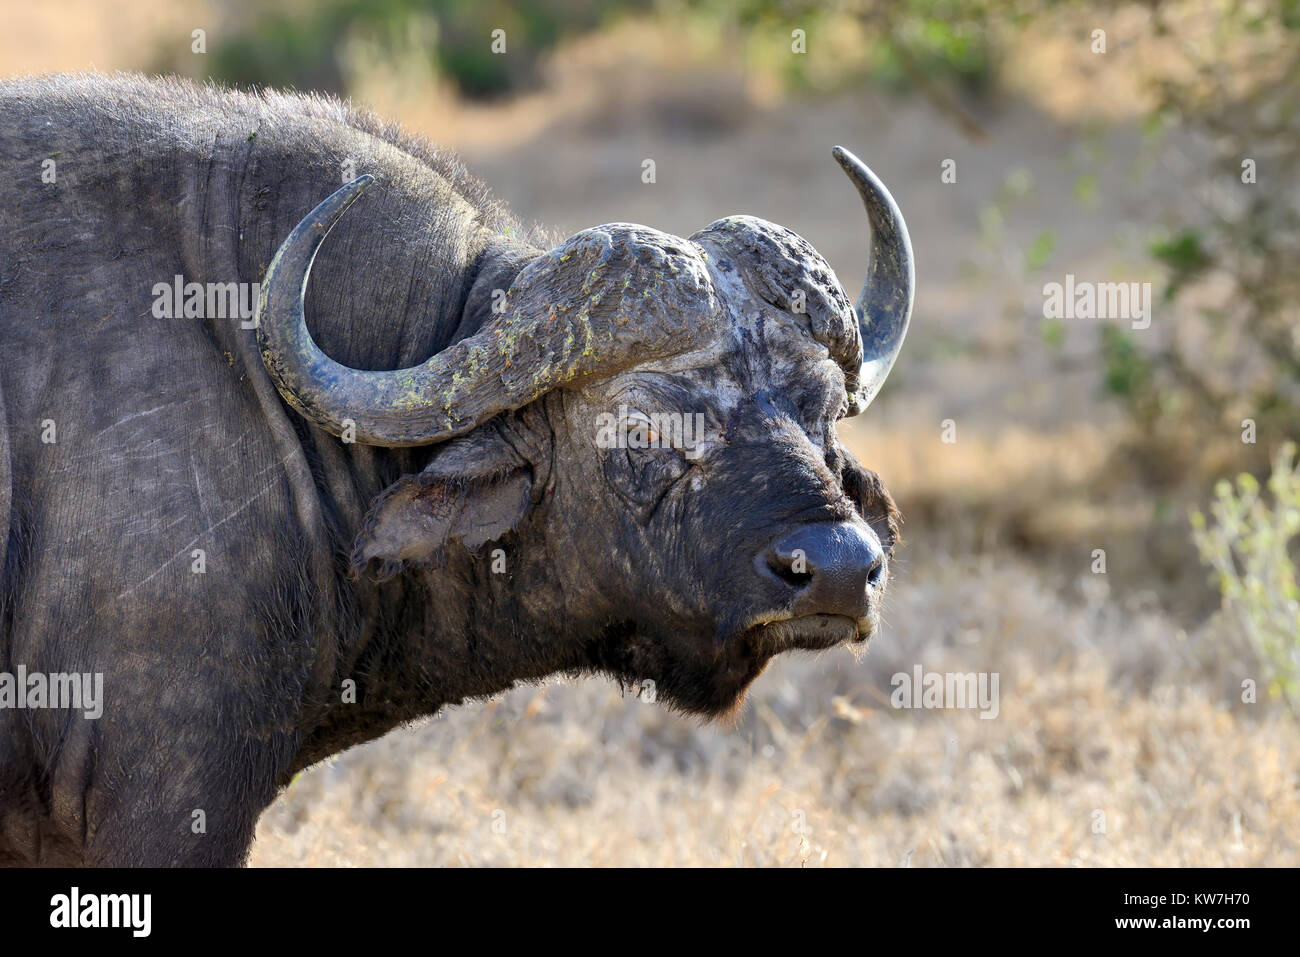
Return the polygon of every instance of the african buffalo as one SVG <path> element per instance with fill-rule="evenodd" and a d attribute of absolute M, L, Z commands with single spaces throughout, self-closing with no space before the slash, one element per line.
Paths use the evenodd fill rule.
<path fill-rule="evenodd" d="M 238 865 L 246 857 L 258 816 L 299 769 L 441 708 L 556 673 L 604 673 L 629 686 L 650 682 L 670 707 L 711 716 L 731 711 L 774 653 L 865 641 L 876 628 L 899 516 L 886 490 L 837 441 L 836 422 L 865 408 L 883 384 L 906 334 L 914 289 L 912 255 L 902 215 L 879 180 L 847 150 L 833 152 L 865 203 L 871 230 L 870 272 L 855 311 L 826 261 L 799 235 L 750 215 L 722 218 L 685 239 L 624 222 L 588 228 L 553 246 L 521 228 L 449 154 L 333 99 L 268 92 L 258 95 L 133 76 L 80 75 L 0 83 L 0 544 L 0 862 L 95 865 Z"/>

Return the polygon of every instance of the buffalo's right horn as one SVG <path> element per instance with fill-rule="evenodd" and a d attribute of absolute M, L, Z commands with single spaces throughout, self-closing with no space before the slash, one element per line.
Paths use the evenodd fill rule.
<path fill-rule="evenodd" d="M 871 230 L 871 242 L 868 272 L 856 305 L 863 352 L 863 360 L 855 401 L 851 402 L 850 414 L 861 412 L 867 407 L 883 385 L 902 347 L 912 311 L 915 285 L 913 253 L 905 221 L 892 196 L 876 175 L 850 151 L 836 145 L 833 155 L 857 188 L 866 208 Z"/>

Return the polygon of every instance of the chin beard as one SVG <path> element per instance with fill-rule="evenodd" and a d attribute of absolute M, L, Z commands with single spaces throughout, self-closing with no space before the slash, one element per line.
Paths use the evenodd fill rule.
<path fill-rule="evenodd" d="M 754 649 L 739 636 L 719 644 L 712 635 L 678 633 L 655 635 L 626 624 L 611 629 L 587 650 L 591 669 L 609 675 L 635 694 L 643 695 L 651 681 L 655 700 L 674 710 L 713 719 L 732 715 L 739 710 L 747 690 L 764 669 L 771 655 L 754 655 Z"/>
<path fill-rule="evenodd" d="M 835 615 L 816 615 L 755 622 L 738 628 L 723 628 L 713 635 L 653 634 L 627 623 L 609 629 L 588 651 L 592 669 L 611 675 L 627 689 L 644 696 L 647 681 L 653 682 L 654 698 L 672 709 L 712 719 L 734 717 L 743 705 L 746 693 L 774 655 L 791 650 L 821 650 L 842 644 L 865 641 L 875 629 L 873 620 L 858 621 Z"/>

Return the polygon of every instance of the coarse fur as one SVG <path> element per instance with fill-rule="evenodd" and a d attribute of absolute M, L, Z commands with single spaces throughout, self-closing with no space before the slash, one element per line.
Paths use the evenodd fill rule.
<path fill-rule="evenodd" d="M 244 861 L 258 816 L 297 770 L 436 710 L 558 672 L 600 672 L 629 683 L 651 678 L 670 706 L 711 716 L 731 712 L 772 654 L 808 638 L 801 625 L 780 619 L 790 587 L 752 562 L 781 532 L 805 523 L 864 523 L 889 554 L 897 541 L 898 511 L 877 477 L 856 464 L 834 437 L 844 406 L 844 372 L 832 356 L 846 347 L 786 317 L 770 290 L 736 308 L 734 328 L 714 344 L 559 388 L 442 445 L 395 450 L 339 441 L 292 412 L 271 385 L 252 331 L 227 318 L 154 318 L 156 283 L 259 282 L 282 239 L 353 168 L 374 174 L 379 184 L 332 233 L 313 269 L 307 312 L 313 338 L 327 354 L 353 369 L 397 369 L 415 365 L 480 329 L 504 290 L 554 242 L 522 228 L 451 155 L 330 97 L 239 92 L 175 80 L 92 74 L 0 82 L 0 521 L 4 521 L 0 672 L 103 673 L 104 715 L 93 721 L 66 709 L 0 709 L 0 863 L 96 865 L 234 865 Z M 593 444 L 591 423 L 620 404 L 706 415 L 710 438 L 696 460 L 670 448 L 605 450 Z M 720 295 L 745 280 L 714 247 Z M 883 581 L 865 618 L 846 637 L 861 641 L 874 629 Z M 817 300 L 828 314 L 851 307 L 832 290 Z M 799 248 L 810 274 L 830 271 Z"/>

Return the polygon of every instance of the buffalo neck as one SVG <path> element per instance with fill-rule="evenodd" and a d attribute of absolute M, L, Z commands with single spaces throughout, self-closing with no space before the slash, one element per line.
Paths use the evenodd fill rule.
<path fill-rule="evenodd" d="M 359 130 L 336 132 L 346 150 L 322 151 L 311 122 L 270 128 L 261 116 L 234 115 L 201 146 L 191 142 L 171 152 L 169 170 L 151 170 L 158 223 L 171 233 L 186 283 L 259 283 L 279 245 L 299 221 L 350 174 L 370 173 L 380 183 L 327 238 L 314 263 L 307 298 L 307 323 L 315 341 L 331 358 L 357 369 L 392 369 L 410 367 L 478 330 L 490 316 L 493 304 L 539 251 L 526 243 L 500 208 L 466 199 L 473 189 Z M 497 577 L 478 588 L 476 562 L 464 555 L 438 570 L 410 570 L 384 583 L 354 575 L 347 557 L 370 507 L 389 485 L 427 465 L 432 448 L 388 449 L 345 443 L 302 420 L 278 398 L 261 363 L 253 331 L 237 323 L 208 320 L 215 361 L 240 362 L 282 450 L 307 545 L 305 577 L 311 582 L 317 662 L 302 705 L 296 769 L 465 698 L 497 693 L 509 684 L 491 676 L 539 677 L 569 663 L 525 638 L 544 625 L 531 612 L 539 599 L 520 600 L 510 582 Z M 514 662 L 508 670 L 494 666 L 507 658 Z M 165 196 L 185 197 L 172 207 Z"/>

